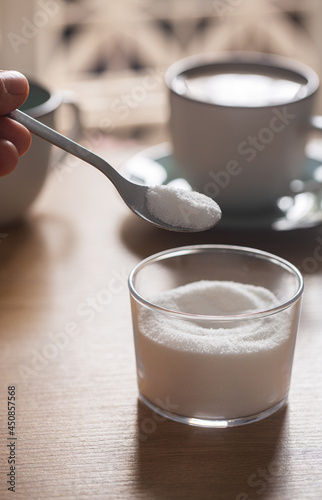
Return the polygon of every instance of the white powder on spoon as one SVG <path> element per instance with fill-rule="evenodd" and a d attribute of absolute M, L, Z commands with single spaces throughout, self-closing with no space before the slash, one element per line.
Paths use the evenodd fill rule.
<path fill-rule="evenodd" d="M 294 348 L 295 337 L 294 324 L 287 310 L 261 318 L 243 320 L 221 321 L 188 320 L 171 316 L 165 313 L 142 309 L 138 316 L 137 352 L 140 362 L 139 388 L 142 395 L 152 402 L 169 401 L 178 408 L 176 413 L 197 418 L 232 418 L 256 414 L 273 406 L 285 398 L 288 392 L 291 370 L 290 356 Z M 170 290 L 151 298 L 151 302 L 166 309 L 186 313 L 213 316 L 229 316 L 269 310 L 277 305 L 278 301 L 272 292 L 265 288 L 241 283 L 218 281 L 200 281 Z"/>
<path fill-rule="evenodd" d="M 214 226 L 221 218 L 221 210 L 217 203 L 212 199 L 200 193 L 177 188 L 172 186 L 160 185 L 148 189 L 146 194 L 147 208 L 152 215 L 161 221 L 171 226 L 198 231 L 207 230 Z"/>

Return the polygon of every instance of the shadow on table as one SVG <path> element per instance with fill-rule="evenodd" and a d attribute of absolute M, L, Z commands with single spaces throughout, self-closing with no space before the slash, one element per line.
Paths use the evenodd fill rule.
<path fill-rule="evenodd" d="M 246 246 L 270 252 L 286 259 L 298 267 L 302 272 L 311 274 L 322 270 L 322 235 L 321 228 L 310 228 L 293 231 L 282 231 L 278 232 L 270 230 L 224 230 L 219 227 L 200 233 L 177 233 L 156 228 L 133 214 L 129 214 L 120 225 L 120 236 L 123 243 L 141 259 L 158 252 L 179 246 L 203 244 L 224 244 Z"/>
<path fill-rule="evenodd" d="M 281 410 L 274 415 L 260 422 L 240 427 L 224 429 L 212 429 L 200 428 L 165 420 L 138 402 L 137 421 L 139 435 L 136 460 L 138 481 L 138 489 L 142 495 L 143 490 L 149 499 L 185 499 L 250 500 L 254 498 L 271 498 L 279 487 L 279 494 L 283 488 L 283 477 L 287 476 L 286 464 L 281 463 L 280 455 L 287 422 L 287 407 Z"/>
<path fill-rule="evenodd" d="M 50 300 L 53 275 L 60 263 L 69 256 L 74 245 L 74 238 L 72 229 L 65 220 L 55 216 L 35 216 L 8 228 L 0 228 L 0 307 L 3 311 L 2 319 L 10 320 L 10 328 L 17 334 L 19 323 L 30 322 L 39 309 L 37 306 L 38 302 L 50 304 Z"/>

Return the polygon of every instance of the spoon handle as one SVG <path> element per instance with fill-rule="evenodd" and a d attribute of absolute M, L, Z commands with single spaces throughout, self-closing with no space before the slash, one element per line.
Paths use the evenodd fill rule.
<path fill-rule="evenodd" d="M 33 133 L 65 151 L 94 166 L 101 171 L 116 185 L 120 178 L 120 174 L 103 159 L 79 144 L 75 142 L 54 130 L 28 115 L 17 109 L 8 114 L 8 117 L 20 123 Z"/>

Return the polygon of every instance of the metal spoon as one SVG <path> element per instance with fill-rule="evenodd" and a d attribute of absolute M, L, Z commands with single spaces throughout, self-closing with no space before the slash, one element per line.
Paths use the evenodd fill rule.
<path fill-rule="evenodd" d="M 178 227 L 172 226 L 154 217 L 149 211 L 146 204 L 146 193 L 149 187 L 133 183 L 122 176 L 107 162 L 92 152 L 75 142 L 71 140 L 19 110 L 15 110 L 8 114 L 10 118 L 22 124 L 33 133 L 69 153 L 92 165 L 102 172 L 115 186 L 123 200 L 133 212 L 145 220 L 160 228 L 181 232 L 196 232 L 196 229 Z"/>

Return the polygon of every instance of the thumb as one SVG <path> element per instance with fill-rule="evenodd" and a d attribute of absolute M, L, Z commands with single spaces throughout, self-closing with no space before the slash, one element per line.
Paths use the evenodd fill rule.
<path fill-rule="evenodd" d="M 16 71 L 0 71 L 0 115 L 4 115 L 12 111 L 22 105 L 28 96 L 29 88 L 28 80 L 20 73 Z"/>

